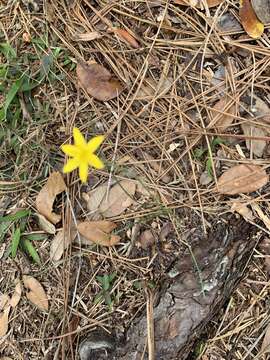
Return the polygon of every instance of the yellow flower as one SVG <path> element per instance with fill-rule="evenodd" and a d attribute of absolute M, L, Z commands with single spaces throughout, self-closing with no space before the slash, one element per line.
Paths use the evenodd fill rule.
<path fill-rule="evenodd" d="M 61 146 L 61 150 L 67 155 L 71 157 L 64 166 L 63 171 L 65 173 L 71 172 L 77 168 L 79 168 L 79 176 L 82 182 L 85 183 L 87 179 L 88 173 L 88 167 L 91 166 L 97 169 L 102 169 L 104 166 L 103 162 L 94 153 L 102 143 L 104 139 L 103 135 L 96 136 L 86 143 L 86 141 L 78 128 L 73 128 L 74 145 L 67 144 Z"/>

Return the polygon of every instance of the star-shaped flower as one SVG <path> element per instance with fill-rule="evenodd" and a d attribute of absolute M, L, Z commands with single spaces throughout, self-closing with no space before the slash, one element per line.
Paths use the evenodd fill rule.
<path fill-rule="evenodd" d="M 104 139 L 103 135 L 96 136 L 87 143 L 85 139 L 79 129 L 74 127 L 73 129 L 74 145 L 66 144 L 61 146 L 61 150 L 67 155 L 71 157 L 64 166 L 63 171 L 65 173 L 71 172 L 77 168 L 79 168 L 79 176 L 82 182 L 85 183 L 87 179 L 88 173 L 88 167 L 91 166 L 97 169 L 101 169 L 105 167 L 103 163 L 94 153 L 102 143 Z"/>

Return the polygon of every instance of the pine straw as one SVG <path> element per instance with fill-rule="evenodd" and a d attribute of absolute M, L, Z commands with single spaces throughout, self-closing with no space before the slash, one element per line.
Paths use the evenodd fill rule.
<path fill-rule="evenodd" d="M 208 340 L 202 353 L 199 359 L 206 360 L 225 360 L 263 359 L 267 359 L 269 355 L 263 351 L 261 346 L 265 333 L 266 329 L 269 325 L 269 313 L 268 309 L 269 299 L 269 274 L 265 270 L 265 265 L 263 260 L 265 256 L 260 252 L 256 251 L 254 255 L 247 274 L 230 299 L 226 307 L 217 322 L 213 323 L 208 327 L 214 326 L 215 330 L 214 336 Z"/>
<path fill-rule="evenodd" d="M 216 194 L 215 185 L 218 176 L 229 166 L 246 162 L 250 155 L 244 144 L 240 143 L 247 159 L 243 158 L 232 143 L 219 144 L 223 157 L 210 147 L 214 137 L 223 136 L 237 141 L 245 138 L 239 131 L 239 124 L 246 120 L 242 112 L 238 114 L 230 134 L 215 130 L 212 120 L 211 108 L 226 92 L 232 104 L 236 103 L 249 114 L 249 103 L 239 103 L 241 96 L 249 95 L 252 101 L 254 93 L 269 104 L 269 26 L 260 40 L 252 41 L 241 31 L 221 32 L 217 26 L 218 18 L 228 11 L 238 19 L 238 1 L 229 1 L 210 11 L 211 18 L 204 11 L 176 6 L 172 2 L 160 1 L 156 8 L 151 1 L 82 1 L 65 2 L 61 1 L 45 2 L 34 15 L 22 4 L 9 4 L 1 9 L 2 29 L 6 41 L 17 47 L 21 56 L 29 51 L 41 56 L 36 47 L 21 42 L 23 32 L 31 35 L 33 39 L 46 34 L 50 44 L 42 53 L 49 54 L 50 48 L 61 47 L 73 62 L 94 60 L 102 64 L 118 77 L 126 87 L 117 99 L 104 103 L 96 101 L 78 88 L 75 72 L 67 69 L 62 59 L 55 59 L 57 81 L 42 84 L 35 95 L 48 108 L 42 122 L 29 120 L 20 142 L 26 158 L 18 165 L 12 164 L 13 173 L 5 172 L 0 180 L 1 191 L 12 196 L 13 206 L 34 206 L 36 194 L 52 169 L 61 169 L 64 159 L 58 147 L 71 137 L 72 128 L 75 124 L 85 134 L 105 133 L 107 137 L 102 154 L 108 162 L 107 170 L 93 172 L 88 187 L 84 190 L 74 175 L 67 177 L 68 194 L 57 202 L 60 209 L 64 202 L 63 223 L 67 231 L 77 216 L 86 219 L 88 215 L 82 200 L 81 193 L 107 181 L 114 181 L 129 178 L 155 194 L 151 197 L 140 196 L 133 207 L 113 220 L 117 222 L 123 239 L 121 246 L 110 249 L 92 249 L 75 246 L 67 251 L 62 262 L 57 267 L 48 261 L 50 239 L 38 244 L 43 263 L 42 268 L 32 265 L 23 258 L 17 261 L 6 260 L 3 269 L 4 278 L 1 284 L 1 291 L 11 293 L 15 274 L 29 273 L 41 280 L 50 298 L 50 314 L 42 314 L 23 299 L 11 319 L 9 336 L 2 341 L 4 353 L 15 359 L 76 358 L 76 349 L 81 339 L 97 327 L 106 331 L 119 333 L 129 326 L 137 315 L 147 308 L 145 290 L 136 288 L 134 283 L 148 284 L 153 280 L 158 283 L 169 263 L 187 244 L 186 240 L 194 227 L 207 233 L 212 221 L 230 211 L 230 199 Z M 250 342 L 265 326 L 266 318 L 236 316 L 242 303 L 251 303 L 252 283 L 246 282 L 251 289 L 242 292 L 242 284 L 233 296 L 235 307 L 229 305 L 213 339 L 208 344 L 206 353 L 219 359 L 230 346 L 232 336 L 238 337 L 243 345 L 234 359 L 255 358 L 258 348 Z M 173 224 L 176 236 L 166 245 L 169 262 L 155 252 L 138 250 L 133 243 L 137 241 L 132 234 L 137 224 L 140 229 L 153 228 L 158 233 L 167 220 Z M 117 298 L 111 313 L 105 303 L 94 304 L 93 300 L 101 288 L 95 276 L 113 272 L 118 274 L 111 293 Z M 198 180 L 205 169 L 204 162 L 194 157 L 195 148 L 207 148 L 213 167 L 213 181 L 207 186 L 202 186 Z M 139 49 L 133 50 L 107 29 L 116 26 L 132 32 L 141 45 Z M 78 41 L 79 35 L 99 30 L 103 37 L 89 42 Z M 242 200 L 246 202 L 254 201 L 267 208 L 267 191 Z M 220 66 L 226 66 L 225 80 L 210 83 L 211 75 Z M 142 100 L 141 89 L 148 86 L 154 91 L 149 101 Z M 172 82 L 169 90 L 160 90 L 157 85 L 162 77 Z M 262 299 L 266 290 L 261 294 L 255 291 L 261 314 L 267 314 Z M 270 162 L 265 158 L 252 160 L 267 168 Z M 248 51 L 248 58 L 236 53 L 240 49 Z M 173 152 L 168 151 L 171 144 L 179 145 Z M 155 21 L 159 12 L 163 14 L 160 22 Z M 239 330 L 236 335 L 229 333 L 230 329 Z M 26 168 L 28 174 L 21 180 Z M 35 64 L 29 63 L 25 65 L 31 68 Z M 33 149 L 29 144 L 39 145 Z M 165 19 L 168 12 L 171 18 Z"/>

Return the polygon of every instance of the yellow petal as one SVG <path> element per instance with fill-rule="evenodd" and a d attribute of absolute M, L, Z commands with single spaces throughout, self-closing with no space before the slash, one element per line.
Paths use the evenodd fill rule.
<path fill-rule="evenodd" d="M 104 136 L 102 135 L 98 135 L 100 136 L 96 136 L 90 140 L 87 144 L 87 146 L 88 150 L 92 153 L 95 152 L 104 140 Z"/>
<path fill-rule="evenodd" d="M 91 154 L 88 158 L 88 164 L 93 167 L 97 169 L 100 169 L 104 168 L 104 163 L 98 158 L 99 157 L 93 154 Z"/>
<path fill-rule="evenodd" d="M 79 165 L 79 163 L 77 159 L 71 159 L 69 160 L 68 160 L 66 164 L 64 166 L 63 171 L 64 173 L 68 173 L 76 169 Z"/>
<path fill-rule="evenodd" d="M 86 142 L 82 134 L 78 128 L 74 127 L 73 130 L 73 134 L 75 146 L 81 147 L 79 146 L 85 146 L 86 144 Z"/>
<path fill-rule="evenodd" d="M 79 151 L 77 147 L 73 145 L 66 144 L 61 146 L 61 150 L 67 155 L 73 157 L 77 156 Z"/>
<path fill-rule="evenodd" d="M 82 182 L 85 183 L 87 181 L 88 173 L 88 164 L 83 162 L 84 163 L 80 163 L 79 168 L 79 176 Z"/>

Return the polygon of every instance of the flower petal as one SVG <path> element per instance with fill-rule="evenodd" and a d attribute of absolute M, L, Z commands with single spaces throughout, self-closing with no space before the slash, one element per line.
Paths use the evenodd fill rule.
<path fill-rule="evenodd" d="M 78 148 L 74 145 L 73 145 L 66 144 L 61 146 L 61 150 L 67 155 L 73 157 L 77 156 L 79 152 Z"/>
<path fill-rule="evenodd" d="M 64 166 L 63 171 L 64 173 L 68 173 L 76 169 L 79 165 L 79 161 L 76 159 L 69 159 L 65 165 Z"/>
<path fill-rule="evenodd" d="M 86 142 L 82 134 L 78 128 L 74 127 L 73 130 L 73 134 L 75 146 L 85 146 L 86 144 Z"/>
<path fill-rule="evenodd" d="M 93 154 L 91 154 L 88 158 L 88 164 L 93 167 L 97 169 L 100 169 L 104 168 L 104 163 L 98 158 L 99 157 Z"/>
<path fill-rule="evenodd" d="M 88 164 L 84 162 L 81 162 L 79 166 L 79 176 L 82 182 L 85 183 L 87 181 L 88 173 Z"/>
<path fill-rule="evenodd" d="M 104 136 L 102 135 L 98 135 L 93 138 L 87 143 L 87 147 L 88 149 L 91 153 L 95 152 L 104 140 Z"/>

